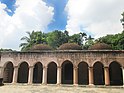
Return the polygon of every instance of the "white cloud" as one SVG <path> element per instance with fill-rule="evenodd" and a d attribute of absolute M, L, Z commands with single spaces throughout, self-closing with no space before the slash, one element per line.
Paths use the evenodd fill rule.
<path fill-rule="evenodd" d="M 24 36 L 26 31 L 38 30 L 39 31 L 44 31 L 53 19 L 54 12 L 53 14 L 54 8 L 50 6 L 45 5 L 47 4 L 41 0 L 17 0 L 16 2 L 16 6 L 19 6 L 16 9 L 15 14 L 12 16 L 10 16 L 3 10 L 8 7 L 4 4 L 0 3 L 0 21 L 1 19 L 0 26 L 0 47 L 4 48 L 8 48 L 19 49 L 19 45 L 21 41 L 20 40 L 21 37 Z"/>
<path fill-rule="evenodd" d="M 101 36 L 103 36 L 107 34 L 113 34 L 118 33 L 122 31 L 122 27 L 120 22 L 121 14 L 124 10 L 124 0 L 69 0 L 66 6 L 66 10 L 68 15 L 68 19 L 67 23 L 66 28 L 70 33 L 71 34 L 77 33 L 82 31 L 82 29 L 89 33 L 93 34 L 95 38 L 97 38 Z"/>

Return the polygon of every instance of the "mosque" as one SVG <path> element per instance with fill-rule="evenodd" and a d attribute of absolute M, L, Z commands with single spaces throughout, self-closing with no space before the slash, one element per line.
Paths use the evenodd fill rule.
<path fill-rule="evenodd" d="M 38 84 L 46 84 L 44 85 L 50 84 L 63 85 L 61 84 L 80 85 L 95 85 L 118 86 L 123 85 L 124 81 L 124 50 L 112 50 L 112 49 L 109 45 L 102 43 L 95 44 L 88 49 L 90 50 L 82 50 L 82 49 L 79 45 L 71 43 L 66 43 L 62 45 L 56 50 L 51 50 L 51 48 L 47 45 L 40 44 L 33 46 L 31 50 L 27 52 L 21 52 L 17 51 L 11 52 L 0 52 L 0 78 L 3 78 L 3 82 L 6 83 L 16 84 L 17 83 Z"/>

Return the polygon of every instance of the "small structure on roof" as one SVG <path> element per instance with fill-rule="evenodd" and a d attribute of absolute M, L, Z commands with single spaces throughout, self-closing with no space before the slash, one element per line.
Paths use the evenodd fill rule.
<path fill-rule="evenodd" d="M 59 50 L 82 50 L 81 46 L 77 45 L 79 44 L 73 43 L 64 43 L 66 44 L 62 44 L 58 49 Z"/>

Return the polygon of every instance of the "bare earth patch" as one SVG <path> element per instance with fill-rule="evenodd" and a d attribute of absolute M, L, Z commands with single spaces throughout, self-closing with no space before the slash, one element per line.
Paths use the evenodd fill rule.
<path fill-rule="evenodd" d="M 24 85 L 5 85 L 0 87 L 0 93 L 124 93 L 124 88 L 122 87 L 109 87 L 105 88 L 104 86 L 104 88 L 96 87 L 98 88 L 94 87 L 81 87 L 65 86 L 49 85 L 26 85 L 22 84 Z"/>

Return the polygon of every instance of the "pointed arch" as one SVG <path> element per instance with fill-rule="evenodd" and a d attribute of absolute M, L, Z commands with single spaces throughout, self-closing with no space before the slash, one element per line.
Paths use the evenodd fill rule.
<path fill-rule="evenodd" d="M 89 78 L 88 65 L 86 62 L 80 62 L 78 65 L 78 84 L 81 85 L 88 85 L 89 83 Z"/>
<path fill-rule="evenodd" d="M 110 62 L 109 69 L 110 81 L 110 85 L 123 85 L 123 77 L 121 65 L 117 62 L 115 61 L 111 63 Z"/>
<path fill-rule="evenodd" d="M 57 64 L 54 62 L 50 62 L 52 63 L 49 63 L 47 67 L 48 67 L 47 70 L 47 83 L 50 84 L 56 84 L 57 82 Z"/>
<path fill-rule="evenodd" d="M 37 62 L 34 66 L 33 73 L 33 83 L 42 83 L 43 70 L 43 66 L 41 62 Z"/>
<path fill-rule="evenodd" d="M 12 62 L 8 62 L 5 67 L 4 69 L 3 80 L 4 83 L 12 83 L 13 77 L 13 75 L 14 67 Z"/>
<path fill-rule="evenodd" d="M 18 74 L 18 78 L 17 82 L 20 83 L 28 83 L 28 76 L 29 70 L 29 66 L 27 62 L 23 62 L 19 65 Z"/>
<path fill-rule="evenodd" d="M 101 62 L 97 62 L 93 65 L 93 69 L 94 83 L 96 85 L 104 85 L 105 84 L 104 73 L 104 67 L 102 63 Z"/>
<path fill-rule="evenodd" d="M 63 62 L 62 65 L 62 74 L 61 72 L 62 76 L 61 74 L 62 78 L 62 84 L 73 84 L 73 66 L 72 62 L 71 62 L 67 60 Z"/>

